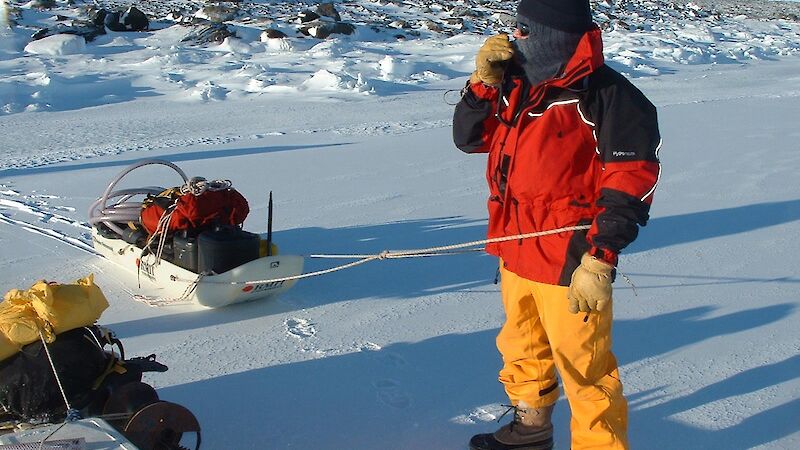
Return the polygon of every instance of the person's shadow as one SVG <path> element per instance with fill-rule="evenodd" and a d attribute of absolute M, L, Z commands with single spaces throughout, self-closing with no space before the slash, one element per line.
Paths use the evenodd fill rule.
<path fill-rule="evenodd" d="M 395 343 L 381 348 L 365 339 L 355 338 L 351 349 L 315 349 L 315 337 L 285 336 L 275 343 L 282 347 L 292 343 L 314 354 L 310 360 L 261 368 L 161 389 L 161 398 L 183 404 L 197 414 L 204 429 L 204 442 L 211 448 L 244 448 L 385 449 L 463 449 L 473 434 L 492 431 L 500 425 L 494 421 L 504 409 L 498 405 L 505 402 L 503 390 L 496 380 L 501 361 L 494 344 L 496 329 L 464 334 L 448 334 L 410 343 Z M 793 357 L 781 362 L 749 370 L 685 396 L 652 406 L 636 406 L 643 400 L 651 399 L 655 392 L 644 392 L 631 397 L 631 437 L 633 448 L 661 449 L 674 448 L 747 448 L 774 441 L 795 432 L 800 400 L 791 400 L 776 408 L 758 412 L 735 426 L 705 431 L 671 419 L 676 414 L 800 377 L 800 358 Z M 753 329 L 785 319 L 795 308 L 788 304 L 754 309 L 715 318 L 704 318 L 712 309 L 697 309 L 640 320 L 621 320 L 615 323 L 621 359 L 627 363 L 648 359 L 708 339 Z M 554 416 L 558 448 L 567 448 L 569 440 L 569 410 L 563 397 Z M 224 356 L 234 362 L 250 355 L 273 351 L 270 343 L 253 342 L 238 348 L 239 357 Z M 691 374 L 665 373 L 665 383 Z M 363 330 L 354 330 L 354 336 L 372 336 Z M 653 329 L 659 329 L 659 339 L 652 343 Z"/>

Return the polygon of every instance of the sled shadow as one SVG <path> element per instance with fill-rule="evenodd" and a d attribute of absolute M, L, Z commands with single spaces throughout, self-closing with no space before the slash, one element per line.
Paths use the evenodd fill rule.
<path fill-rule="evenodd" d="M 655 249 L 750 231 L 800 220 L 800 199 L 761 203 L 715 210 L 690 213 L 666 217 L 658 217 L 651 220 L 647 226 L 641 229 L 639 238 L 626 249 L 623 253 L 633 253 Z"/>
<path fill-rule="evenodd" d="M 303 307 L 362 298 L 412 298 L 418 296 L 472 289 L 492 283 L 496 272 L 497 259 L 482 252 L 442 256 L 398 259 L 370 262 L 353 268 L 306 280 L 288 293 L 295 300 L 305 299 Z M 279 233 L 278 242 L 291 243 L 292 250 L 302 254 L 365 254 L 374 255 L 386 250 L 422 249 L 483 239 L 486 232 L 485 220 L 470 220 L 459 217 L 436 218 L 327 229 L 314 227 L 286 230 Z M 355 259 L 307 259 L 305 271 L 309 272 L 332 267 L 350 262 Z"/>
<path fill-rule="evenodd" d="M 240 320 L 242 315 L 236 308 L 246 308 L 251 317 L 261 317 L 289 310 L 296 310 L 344 301 L 374 298 L 407 299 L 440 293 L 492 288 L 498 259 L 480 252 L 445 256 L 374 261 L 353 268 L 299 281 L 292 289 L 273 302 L 281 302 L 283 310 L 255 306 L 236 305 L 218 310 L 172 314 L 113 325 L 124 328 L 123 336 L 192 329 Z M 280 247 L 288 249 L 295 254 L 377 254 L 384 250 L 427 248 L 482 239 L 486 231 L 485 220 L 470 220 L 459 217 L 435 218 L 336 228 L 307 227 L 278 231 L 273 236 Z M 634 251 L 641 251 L 779 224 L 800 218 L 800 201 L 791 201 L 655 219 L 647 235 L 653 237 Z M 671 328 L 669 320 L 684 321 L 690 328 L 696 321 L 716 329 L 735 328 L 738 316 L 708 320 L 698 319 L 711 311 L 706 307 L 676 313 L 667 321 L 654 320 L 653 326 Z M 351 262 L 356 259 L 307 259 L 304 272 L 313 272 Z M 761 314 L 788 315 L 788 305 L 766 308 Z M 732 277 L 704 283 L 729 283 L 759 281 Z M 719 228 L 694 226 L 708 221 L 725 223 Z M 634 331 L 649 340 L 648 327 Z M 684 233 L 668 233 L 678 229 L 686 229 Z M 792 279 L 777 279 L 781 282 L 796 282 Z M 750 318 L 740 317 L 746 324 Z M 686 337 L 677 336 L 680 342 Z"/>
<path fill-rule="evenodd" d="M 247 147 L 227 149 L 190 151 L 167 154 L 160 154 L 154 158 L 166 160 L 173 163 L 231 157 L 265 154 L 280 152 L 301 150 L 348 145 L 350 143 L 332 143 L 328 144 L 298 145 L 267 146 L 263 147 Z M 51 165 L 41 167 L 23 168 L 13 168 L 0 170 L 0 177 L 32 175 L 48 173 L 56 173 L 114 167 L 126 167 L 149 157 L 138 157 L 129 159 L 98 161 L 92 160 L 88 162 L 75 164 Z"/>
<path fill-rule="evenodd" d="M 504 393 L 496 378 L 498 358 L 494 344 L 495 329 L 469 334 L 451 334 L 432 338 L 416 343 L 398 343 L 373 351 L 364 339 L 358 342 L 365 347 L 350 349 L 351 353 L 274 366 L 161 389 L 158 394 L 164 399 L 184 404 L 197 415 L 204 429 L 203 442 L 210 448 L 300 448 L 327 449 L 462 448 L 473 432 L 492 429 L 497 423 L 491 422 L 466 427 L 451 421 L 457 415 L 468 415 L 477 406 L 497 403 Z M 314 345 L 312 339 L 296 342 L 298 346 Z M 366 336 L 363 331 L 353 335 Z"/>
<path fill-rule="evenodd" d="M 413 343 L 396 343 L 380 348 L 368 340 L 375 330 L 354 330 L 355 341 L 350 348 L 313 351 L 316 338 L 288 339 L 315 359 L 252 370 L 160 389 L 161 398 L 187 405 L 210 430 L 204 437 L 211 447 L 271 448 L 360 449 L 463 449 L 473 434 L 492 431 L 500 425 L 495 421 L 507 400 L 496 376 L 502 362 L 494 344 L 497 328 L 466 334 L 448 334 Z M 718 430 L 703 430 L 669 419 L 674 414 L 795 379 L 800 373 L 800 357 L 795 356 L 769 366 L 754 368 L 701 389 L 693 394 L 651 407 L 631 409 L 633 447 L 648 448 L 647 442 L 667 442 L 681 435 L 682 448 L 717 448 L 720 441 L 732 444 L 724 448 L 747 448 L 785 437 L 797 430 L 792 423 L 800 403 L 797 399 L 776 408 L 758 412 L 737 425 Z M 644 331 L 649 329 L 648 340 L 654 337 L 653 326 L 665 332 L 663 343 L 623 349 L 628 358 L 643 359 L 679 349 L 686 345 L 760 326 L 782 319 L 793 309 L 787 304 L 724 316 L 718 319 L 693 320 L 711 309 L 697 309 L 640 320 L 623 320 L 617 323 L 617 335 L 625 342 L 644 342 Z M 554 415 L 558 448 L 565 448 L 569 440 L 569 409 L 563 396 Z M 684 373 L 665 374 L 665 383 L 678 383 Z M 263 352 L 263 343 L 256 343 L 254 349 L 241 348 L 242 352 Z"/>
<path fill-rule="evenodd" d="M 344 301 L 372 298 L 406 299 L 446 292 L 463 291 L 492 285 L 498 260 L 481 252 L 446 256 L 373 261 L 357 267 L 299 281 L 293 288 L 276 299 L 235 305 L 213 310 L 197 310 L 109 324 L 121 336 L 126 337 L 200 328 Z M 273 236 L 279 247 L 285 242 L 292 254 L 376 254 L 387 249 L 402 249 L 425 248 L 480 239 L 485 233 L 485 221 L 451 217 L 445 217 L 371 225 L 326 229 L 314 227 L 279 231 Z M 344 264 L 355 260 L 325 259 L 307 259 L 303 272 L 311 272 Z"/>

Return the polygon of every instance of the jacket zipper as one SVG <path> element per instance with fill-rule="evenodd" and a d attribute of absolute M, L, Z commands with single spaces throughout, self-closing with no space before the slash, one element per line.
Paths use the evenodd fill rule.
<path fill-rule="evenodd" d="M 519 213 L 518 200 L 512 197 L 511 200 L 512 203 L 514 208 L 515 219 L 517 230 L 517 234 L 521 235 L 522 234 L 519 217 Z M 519 238 L 518 241 L 518 245 L 521 246 L 523 242 L 523 238 Z"/>

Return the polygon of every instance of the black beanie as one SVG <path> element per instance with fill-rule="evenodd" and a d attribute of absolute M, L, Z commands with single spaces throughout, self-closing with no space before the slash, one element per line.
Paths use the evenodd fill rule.
<path fill-rule="evenodd" d="M 517 14 L 530 19 L 535 22 L 560 30 L 570 32 L 584 32 L 591 28 L 593 22 L 592 19 L 590 6 L 588 0 L 521 0 L 518 6 Z"/>

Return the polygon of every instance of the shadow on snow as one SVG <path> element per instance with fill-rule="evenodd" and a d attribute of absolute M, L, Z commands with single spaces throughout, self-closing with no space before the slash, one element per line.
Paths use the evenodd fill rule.
<path fill-rule="evenodd" d="M 481 254 L 462 255 L 377 261 L 312 279 L 302 280 L 276 302 L 235 305 L 222 309 L 185 312 L 120 323 L 113 326 L 123 336 L 193 329 L 348 300 L 387 298 L 413 298 L 447 292 L 472 291 L 491 285 L 496 271 L 496 258 Z M 451 217 L 446 217 L 327 229 L 314 227 L 285 230 L 275 233 L 275 240 L 282 248 L 298 254 L 376 254 L 383 250 L 425 248 L 482 239 L 485 234 L 485 221 Z M 749 231 L 800 219 L 800 200 L 760 204 L 654 219 L 630 251 L 637 252 Z M 696 284 L 718 284 L 760 282 L 798 282 L 797 278 L 757 279 L 745 277 L 699 277 L 704 281 Z M 309 272 L 335 266 L 353 260 L 307 259 L 305 271 Z M 678 313 L 679 318 L 696 317 L 709 312 L 706 308 L 698 308 Z M 665 277 L 691 278 L 691 276 L 664 274 Z M 193 152 L 197 158 L 209 152 Z M 291 150 L 282 147 L 271 151 Z"/>
<path fill-rule="evenodd" d="M 452 420 L 459 416 L 468 416 L 479 407 L 504 401 L 503 389 L 495 380 L 501 362 L 494 345 L 495 329 L 466 334 L 449 334 L 414 343 L 395 343 L 378 350 L 367 350 L 248 371 L 161 389 L 163 398 L 184 404 L 194 411 L 209 432 L 204 438 L 212 448 L 226 447 L 226 436 L 236 436 L 241 448 L 341 448 L 342 444 L 353 449 L 410 449 L 414 448 L 463 449 L 471 434 L 493 430 L 498 426 L 495 422 Z M 664 403 L 649 407 L 631 408 L 631 438 L 635 447 L 650 448 L 654 442 L 668 442 L 679 435 L 684 448 L 742 448 L 747 448 L 772 441 L 796 432 L 794 421 L 800 411 L 800 400 L 792 400 L 772 409 L 760 411 L 736 425 L 716 430 L 701 429 L 672 419 L 675 414 L 800 377 L 800 358 L 793 357 L 769 366 L 754 368 Z M 621 320 L 615 324 L 623 362 L 637 361 L 675 350 L 689 344 L 754 328 L 783 319 L 794 310 L 789 304 L 755 309 L 716 318 L 700 319 L 711 309 L 699 308 L 642 320 Z M 569 440 L 569 414 L 563 398 L 555 416 L 558 442 L 563 446 Z M 640 345 L 642 339 L 653 340 L 655 328 L 664 333 L 655 345 Z M 236 414 L 237 421 L 228 420 L 229 414 Z M 298 345 L 313 345 L 312 339 Z"/>
<path fill-rule="evenodd" d="M 332 143 L 328 144 L 302 145 L 271 146 L 267 147 L 250 147 L 226 149 L 190 151 L 185 151 L 169 154 L 161 154 L 152 157 L 175 163 L 180 162 L 203 160 L 208 160 L 218 158 L 233 157 L 264 154 L 287 151 L 306 150 L 328 147 L 336 147 L 345 145 L 349 143 Z M 138 158 L 120 159 L 97 161 L 93 160 L 75 164 L 67 163 L 28 168 L 13 168 L 0 170 L 0 177 L 32 175 L 47 173 L 55 173 L 113 167 L 125 167 L 148 158 L 143 156 Z"/>

